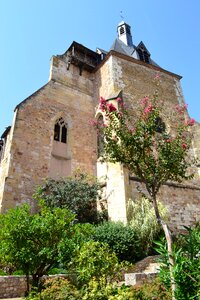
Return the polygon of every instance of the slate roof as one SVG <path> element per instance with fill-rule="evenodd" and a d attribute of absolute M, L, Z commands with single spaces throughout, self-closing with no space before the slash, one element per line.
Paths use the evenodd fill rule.
<path fill-rule="evenodd" d="M 129 46 L 124 43 L 118 38 L 116 38 L 110 49 L 115 51 L 132 57 L 136 59 L 140 60 L 140 58 L 137 50 L 138 48 L 141 44 L 146 48 L 143 42 L 140 42 L 138 46 L 132 45 L 134 46 Z M 159 67 L 159 65 L 150 58 L 152 57 L 149 57 L 149 63 L 155 66 Z M 146 49 L 148 53 L 149 53 L 148 49 Z"/>

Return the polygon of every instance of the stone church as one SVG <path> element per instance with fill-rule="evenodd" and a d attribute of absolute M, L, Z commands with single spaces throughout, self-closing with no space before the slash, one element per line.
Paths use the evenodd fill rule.
<path fill-rule="evenodd" d="M 105 193 L 107 197 L 108 212 L 111 219 L 126 222 L 127 214 L 127 199 L 137 197 L 137 180 L 119 164 L 101 163 L 98 158 L 98 140 L 96 132 L 90 124 L 90 120 L 98 116 L 97 110 L 100 95 L 115 104 L 119 94 L 125 103 L 130 103 L 137 110 L 137 101 L 146 95 L 150 95 L 156 90 L 152 80 L 157 73 L 160 77 L 162 82 L 160 92 L 168 110 L 172 109 L 176 104 L 183 104 L 184 100 L 180 83 L 181 76 L 173 73 L 162 68 L 152 60 L 151 55 L 144 43 L 140 42 L 138 46 L 133 45 L 131 27 L 123 21 L 117 27 L 118 36 L 108 52 L 98 48 L 95 52 L 74 41 L 64 54 L 53 56 L 51 60 L 49 82 L 43 86 L 16 106 L 12 125 L 8 127 L 1 135 L 0 146 L 0 206 L 1 213 L 21 203 L 28 202 L 34 207 L 34 203 L 31 197 L 35 186 L 41 183 L 43 179 L 48 177 L 57 178 L 71 175 L 77 167 L 86 172 L 105 179 Z M 170 212 L 172 228 L 177 229 L 184 225 L 189 225 L 198 220 L 200 213 L 200 179 L 197 169 L 195 179 L 184 184 L 168 183 L 162 189 L 159 196 Z M 194 139 L 191 150 L 196 157 L 200 157 L 200 125 L 196 122 L 193 128 Z"/>

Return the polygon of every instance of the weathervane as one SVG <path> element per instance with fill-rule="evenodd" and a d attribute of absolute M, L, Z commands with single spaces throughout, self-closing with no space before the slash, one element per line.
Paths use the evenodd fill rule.
<path fill-rule="evenodd" d="M 120 11 L 120 16 L 122 20 L 124 20 L 123 11 Z"/>

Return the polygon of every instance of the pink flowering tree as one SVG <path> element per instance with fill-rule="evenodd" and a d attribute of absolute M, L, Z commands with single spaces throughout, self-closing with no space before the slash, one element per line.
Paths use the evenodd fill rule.
<path fill-rule="evenodd" d="M 185 180 L 191 179 L 193 175 L 189 172 L 193 163 L 189 157 L 189 152 L 191 141 L 190 126 L 194 125 L 194 119 L 188 119 L 186 112 L 186 105 L 176 106 L 171 114 L 167 116 L 162 109 L 164 105 L 158 98 L 157 90 L 152 97 L 148 96 L 140 100 L 136 116 L 131 108 L 126 108 L 122 100 L 118 97 L 116 106 L 103 98 L 101 98 L 99 108 L 102 113 L 105 122 L 103 126 L 98 124 L 95 125 L 103 132 L 104 138 L 104 153 L 102 159 L 113 163 L 120 162 L 126 167 L 142 182 L 146 189 L 147 198 L 152 202 L 154 208 L 157 221 L 163 228 L 167 242 L 169 258 L 171 267 L 174 267 L 174 261 L 172 253 L 172 242 L 171 233 L 167 224 L 161 217 L 158 207 L 157 198 L 158 193 L 162 185 L 169 181 L 178 182 Z M 172 268 L 171 268 L 172 288 L 172 299 L 174 299 L 175 284 L 173 280 Z M 166 125 L 162 120 L 167 120 Z"/>

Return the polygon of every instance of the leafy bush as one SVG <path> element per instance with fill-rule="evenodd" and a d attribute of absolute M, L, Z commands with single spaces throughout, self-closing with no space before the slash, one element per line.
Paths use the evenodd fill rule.
<path fill-rule="evenodd" d="M 0 276 L 7 276 L 8 275 L 4 270 L 0 269 Z"/>
<path fill-rule="evenodd" d="M 77 275 L 78 284 L 81 285 L 86 284 L 90 281 L 93 276 L 97 279 L 104 275 L 107 277 L 112 278 L 118 270 L 119 266 L 117 256 L 109 249 L 108 245 L 93 241 L 88 241 L 81 246 L 77 251 L 76 254 L 72 260 L 71 264 L 75 271 Z"/>
<path fill-rule="evenodd" d="M 174 245 L 173 254 L 175 262 L 175 266 L 173 268 L 173 273 L 176 284 L 176 288 L 175 295 L 177 300 L 192 299 L 199 299 L 200 293 L 200 225 L 196 223 L 196 226 L 192 228 L 184 227 L 188 230 L 186 235 L 181 235 L 182 241 L 182 245 Z M 160 276 L 162 282 L 168 287 L 170 286 L 170 281 L 169 264 L 166 246 L 164 242 L 156 242 L 159 247 L 157 250 L 162 256 L 162 260 L 163 266 L 161 267 Z"/>
<path fill-rule="evenodd" d="M 108 283 L 106 276 L 97 279 L 94 277 L 86 284 L 79 289 L 71 283 L 68 279 L 62 278 L 55 278 L 47 279 L 44 284 L 41 294 L 36 294 L 34 293 L 25 299 L 30 300 L 81 300 L 79 299 L 86 300 L 154 300 L 152 299 L 161 300 L 171 300 L 171 296 L 170 292 L 166 290 L 160 282 L 156 279 L 153 283 L 145 284 L 141 286 L 133 287 L 129 287 L 124 285 L 118 286 L 117 282 L 112 282 Z"/>
<path fill-rule="evenodd" d="M 44 300 L 76 300 L 81 299 L 80 296 L 79 292 L 75 286 L 70 283 L 68 279 L 62 278 L 50 278 L 52 279 L 47 279 L 44 284 L 43 289 L 41 293 L 41 299 Z"/>
<path fill-rule="evenodd" d="M 111 249 L 115 252 L 119 260 L 122 261 L 124 260 L 133 262 L 137 260 L 140 256 L 139 239 L 134 230 L 129 226 L 122 224 L 124 223 L 118 222 L 105 222 L 95 227 L 97 228 L 95 228 L 94 240 L 104 243 L 108 244 Z"/>
<path fill-rule="evenodd" d="M 38 200 L 44 200 L 47 206 L 51 207 L 52 209 L 57 207 L 64 208 L 68 209 L 75 214 L 78 221 L 82 223 L 86 222 L 93 223 L 97 223 L 99 219 L 99 216 L 97 212 L 97 197 L 99 196 L 100 186 L 98 182 L 94 178 L 82 173 L 78 172 L 72 177 L 69 177 L 56 180 L 50 178 L 45 181 L 43 185 L 38 187 L 33 197 Z"/>
<path fill-rule="evenodd" d="M 146 256 L 151 253 L 152 249 L 153 241 L 158 238 L 161 233 L 161 227 L 158 223 L 156 219 L 154 209 L 152 205 L 148 199 L 144 197 L 141 198 L 134 201 L 130 199 L 128 205 L 128 220 L 129 224 L 133 229 L 136 233 L 139 238 L 140 249 L 144 256 Z M 158 205 L 160 213 L 163 219 L 167 220 L 167 210 L 163 205 L 162 203 L 158 202 Z"/>
<path fill-rule="evenodd" d="M 95 279 L 97 278 L 92 278 L 89 282 L 87 286 L 83 286 L 81 290 L 82 294 L 82 298 L 80 299 L 87 300 L 112 300 L 116 299 L 120 300 L 130 300 L 132 295 L 131 291 L 129 287 L 121 286 L 123 287 L 118 287 L 116 282 L 112 283 L 108 283 L 104 275 L 98 280 Z"/>
<path fill-rule="evenodd" d="M 72 255 L 73 245 L 72 241 L 73 239 L 73 225 L 74 215 L 66 209 L 57 208 L 52 211 L 46 207 L 42 207 L 40 213 L 32 214 L 28 205 L 27 204 L 10 210 L 5 214 L 0 214 L 0 261 L 11 264 L 18 270 L 22 270 L 23 273 L 27 275 L 32 275 L 34 284 L 38 285 L 40 278 L 51 268 L 57 263 L 59 256 L 59 243 L 66 239 L 69 241 L 65 249 L 65 253 L 68 253 L 69 257 Z"/>
<path fill-rule="evenodd" d="M 171 296 L 170 292 L 163 287 L 158 280 L 150 284 L 145 284 L 141 286 L 135 287 L 129 287 L 124 285 L 118 286 L 116 282 L 111 283 L 107 283 L 105 277 L 101 277 L 98 281 L 94 278 L 91 279 L 87 286 L 84 286 L 81 291 L 82 295 L 81 299 L 86 300 L 154 300 L 152 299 L 161 300 L 171 300 Z"/>

